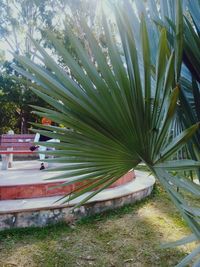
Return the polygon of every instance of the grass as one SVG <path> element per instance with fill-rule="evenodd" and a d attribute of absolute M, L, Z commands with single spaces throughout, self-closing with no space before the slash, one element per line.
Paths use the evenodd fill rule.
<path fill-rule="evenodd" d="M 123 266 L 128 267 L 132 266 L 141 267 L 159 266 L 164 267 L 173 266 L 181 260 L 194 246 L 193 245 L 172 249 L 161 249 L 159 245 L 164 242 L 172 241 L 189 234 L 189 230 L 169 200 L 165 192 L 157 185 L 151 197 L 141 202 L 126 206 L 122 208 L 82 219 L 72 226 L 68 226 L 63 223 L 43 228 L 36 228 L 7 230 L 0 233 L 0 266 L 5 267 L 22 266 L 37 267 L 53 267 L 94 266 L 98 267 L 107 266 L 119 267 Z"/>

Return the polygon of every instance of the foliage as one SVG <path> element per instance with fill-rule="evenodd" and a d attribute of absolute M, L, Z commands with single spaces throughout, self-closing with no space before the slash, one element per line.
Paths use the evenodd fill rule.
<path fill-rule="evenodd" d="M 0 34 L 2 47 L 6 45 L 5 53 L 0 55 L 0 59 L 2 64 L 1 68 L 0 83 L 0 88 L 2 91 L 0 98 L 0 112 L 2 115 L 0 119 L 0 133 L 5 133 L 11 128 L 16 132 L 26 133 L 29 127 L 28 123 L 31 122 L 38 121 L 38 117 L 31 112 L 32 110 L 29 105 L 33 104 L 46 106 L 44 102 L 40 100 L 35 94 L 30 91 L 28 82 L 20 79 L 14 81 L 13 72 L 10 66 L 13 60 L 6 61 L 8 48 L 13 52 L 24 54 L 26 54 L 29 58 L 33 52 L 32 60 L 37 60 L 34 53 L 34 48 L 28 36 L 29 34 L 53 52 L 52 44 L 46 37 L 44 29 L 47 27 L 55 32 L 57 36 L 72 53 L 76 56 L 69 39 L 63 33 L 62 20 L 65 14 L 73 27 L 73 31 L 78 33 L 81 37 L 81 29 L 77 18 L 83 15 L 89 18 L 89 2 L 85 0 L 86 8 L 81 0 L 76 1 L 72 0 L 68 1 L 64 1 L 60 0 L 56 1 L 47 0 L 43 1 L 33 0 L 13 0 L 9 1 L 3 0 L 0 3 L 0 10 L 1 14 L 0 23 Z M 93 8 L 91 8 L 93 15 L 95 18 L 95 11 L 96 1 L 93 1 Z M 60 65 L 64 65 L 60 57 L 58 60 Z M 82 41 L 85 42 L 84 37 L 82 37 Z M 58 15 L 62 12 L 62 16 Z"/>
<path fill-rule="evenodd" d="M 3 103 L 1 101 L 0 114 L 0 126 L 1 124 L 0 130 L 0 134 L 7 133 L 9 130 L 14 129 L 14 132 L 17 133 L 18 131 L 17 123 L 16 112 L 16 107 L 14 103 L 9 102 Z"/>
<path fill-rule="evenodd" d="M 26 0 L 20 1 L 16 0 L 6 1 L 2 0 L 0 3 L 0 10 L 1 14 L 0 23 L 0 29 L 1 43 L 12 51 L 24 53 L 28 55 L 32 49 L 30 41 L 27 36 L 27 32 L 32 35 L 36 35 L 41 38 L 41 34 L 39 34 L 39 27 L 46 25 L 47 27 L 52 27 L 53 11 L 47 8 L 47 1 L 38 1 L 36 0 L 32 1 Z M 2 62 L 0 78 L 0 88 L 2 93 L 0 97 L 0 112 L 2 115 L 0 119 L 0 133 L 6 133 L 9 129 L 13 129 L 17 133 L 27 133 L 29 125 L 28 124 L 29 121 L 37 121 L 37 116 L 33 115 L 31 111 L 30 104 L 35 104 L 35 103 L 44 105 L 44 103 L 29 90 L 27 84 L 18 79 L 18 81 L 14 80 L 14 74 L 11 68 L 12 60 L 8 61 L 1 59 Z M 7 58 L 7 53 L 5 53 L 5 57 Z"/>
<path fill-rule="evenodd" d="M 47 106 L 44 101 L 37 97 L 29 88 L 26 81 L 22 80 L 18 74 L 17 80 L 10 63 L 6 61 L 2 67 L 2 74 L 0 77 L 0 104 L 1 102 L 0 109 L 0 134 L 5 133 L 11 129 L 16 133 L 27 133 L 29 127 L 28 122 L 34 121 L 39 122 L 39 117 L 32 113 L 32 108 L 29 106 L 32 104 Z"/>
<path fill-rule="evenodd" d="M 19 52 L 26 55 L 30 56 L 34 49 L 28 37 L 30 35 L 47 46 L 52 47 L 49 42 L 45 43 L 44 32 L 46 28 L 56 31 L 60 34 L 63 29 L 63 23 L 62 23 L 64 16 L 73 23 L 72 24 L 76 32 L 80 29 L 77 18 L 81 15 L 87 16 L 90 21 L 93 22 L 95 17 L 96 4 L 96 0 L 91 1 L 85 0 L 84 1 L 80 0 L 70 0 L 66 1 L 60 0 L 55 1 L 51 0 L 45 0 L 41 1 L 35 0 L 2 0 L 0 3 L 0 10 L 1 14 L 0 21 L 0 36 L 12 52 Z"/>
<path fill-rule="evenodd" d="M 172 131 L 174 137 L 182 131 L 200 120 L 199 112 L 200 94 L 200 79 L 199 75 L 200 57 L 199 50 L 200 38 L 199 32 L 200 28 L 198 16 L 199 17 L 200 1 L 193 1 L 183 0 L 181 2 L 184 13 L 182 39 L 183 37 L 183 64 L 181 70 L 181 79 L 179 80 L 180 86 L 179 104 L 177 107 L 177 112 L 172 125 Z M 148 15 L 145 11 L 145 6 L 136 2 L 137 8 L 139 13 L 146 13 L 145 17 L 155 22 L 150 29 L 152 38 L 156 39 L 159 27 L 157 25 L 166 27 L 167 28 L 169 44 L 176 49 L 176 45 L 173 41 L 177 38 L 175 30 L 176 26 L 175 5 L 176 1 L 167 0 L 169 1 L 160 0 L 160 10 L 155 1 L 147 1 Z M 177 157 L 182 158 L 189 156 L 195 160 L 199 160 L 200 142 L 200 129 L 192 136 L 192 141 L 188 142 L 186 151 L 185 149 L 178 152 Z"/>
<path fill-rule="evenodd" d="M 53 1 L 45 0 L 46 1 L 30 0 L 13 0 L 9 1 L 2 0 L 0 4 L 1 17 L 0 20 L 0 35 L 5 41 L 9 47 L 11 51 L 19 52 L 29 54 L 32 49 L 30 41 L 27 36 L 27 32 L 32 36 L 38 36 L 35 38 L 41 38 L 40 30 L 47 26 L 52 29 L 52 22 L 54 18 L 55 14 L 53 5 Z"/>
<path fill-rule="evenodd" d="M 54 45 L 57 52 L 61 57 L 75 78 L 74 79 L 61 68 L 36 41 L 32 40 L 48 70 L 35 63 L 28 58 L 16 54 L 15 57 L 25 69 L 15 67 L 16 70 L 34 82 L 32 86 L 35 93 L 55 109 L 34 106 L 39 116 L 45 116 L 60 124 L 64 125 L 66 128 L 36 125 L 41 128 L 40 132 L 50 137 L 60 139 L 60 143 L 50 144 L 57 149 L 45 153 L 57 155 L 50 161 L 64 163 L 61 167 L 53 169 L 65 172 L 54 178 L 71 178 L 61 186 L 84 180 L 84 185 L 67 196 L 64 201 L 68 201 L 94 190 L 94 192 L 83 195 L 86 197 L 78 204 L 80 205 L 111 184 L 128 171 L 138 165 L 141 161 L 145 163 L 151 171 L 155 175 L 167 192 L 184 219 L 192 231 L 192 235 L 176 243 L 178 245 L 200 239 L 199 207 L 190 207 L 181 193 L 176 191 L 177 186 L 196 197 L 200 197 L 200 190 L 198 185 L 183 177 L 171 175 L 171 171 L 194 170 L 199 170 L 200 162 L 191 160 L 179 160 L 171 161 L 171 159 L 199 129 L 199 124 L 194 124 L 180 132 L 175 138 L 168 142 L 169 133 L 176 114 L 177 106 L 181 89 L 180 76 L 182 66 L 183 40 L 183 18 L 181 1 L 176 1 L 175 28 L 175 37 L 174 47 L 169 45 L 166 28 L 162 27 L 159 32 L 152 32 L 148 17 L 143 14 L 137 24 L 132 22 L 137 20 L 133 9 L 129 3 L 124 6 L 115 6 L 114 12 L 121 42 L 121 51 L 114 40 L 110 26 L 104 14 L 102 16 L 102 23 L 107 45 L 108 53 L 105 55 L 84 19 L 80 22 L 90 45 L 91 57 L 69 27 L 65 28 L 75 50 L 81 66 L 74 59 L 50 31 L 46 34 Z M 177 266 L 184 266 L 198 254 L 200 250 L 199 246 Z M 151 38 L 157 33 L 158 38 Z M 195 264 L 199 265 L 199 259 Z"/>

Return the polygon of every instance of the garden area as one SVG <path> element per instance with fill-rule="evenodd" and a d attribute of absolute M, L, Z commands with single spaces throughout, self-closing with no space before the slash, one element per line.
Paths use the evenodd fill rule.
<path fill-rule="evenodd" d="M 55 266 L 59 267 L 70 266 L 127 266 L 149 267 L 153 266 L 200 267 L 200 55 L 200 2 L 196 0 L 48 0 L 41 1 L 32 0 L 1 0 L 0 5 L 0 138 L 0 267 L 20 266 Z"/>
<path fill-rule="evenodd" d="M 177 248 L 163 249 L 159 246 L 163 242 L 171 242 L 181 238 L 185 235 L 189 235 L 189 229 L 180 217 L 164 191 L 160 188 L 156 187 L 151 197 L 141 203 L 129 205 L 122 208 L 94 216 L 88 217 L 79 221 L 75 224 L 68 225 L 64 224 L 60 224 L 43 228 L 36 228 L 4 231 L 0 236 L 0 253 L 1 257 L 0 264 L 7 267 L 16 266 L 22 266 L 39 267 L 46 266 L 51 267 L 58 266 L 62 267 L 67 266 L 114 266 L 118 267 L 125 266 L 136 266 L 140 267 L 159 266 L 167 267 L 175 265 L 194 248 L 194 244 Z"/>

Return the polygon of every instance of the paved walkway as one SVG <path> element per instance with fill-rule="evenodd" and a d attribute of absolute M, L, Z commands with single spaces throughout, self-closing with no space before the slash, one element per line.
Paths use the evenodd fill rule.
<path fill-rule="evenodd" d="M 32 160 L 28 161 L 14 161 L 13 164 L 13 168 L 9 168 L 8 170 L 1 170 L 1 165 L 2 163 L 0 161 L 0 186 L 5 185 L 18 185 L 25 184 L 42 183 L 46 183 L 45 179 L 52 178 L 62 173 L 60 172 L 50 172 L 50 167 L 45 170 L 41 171 L 39 170 L 40 166 L 40 162 L 36 160 Z M 55 167 L 59 166 L 59 164 L 51 164 L 51 167 Z M 58 181 L 63 181 L 61 180 L 55 180 Z"/>

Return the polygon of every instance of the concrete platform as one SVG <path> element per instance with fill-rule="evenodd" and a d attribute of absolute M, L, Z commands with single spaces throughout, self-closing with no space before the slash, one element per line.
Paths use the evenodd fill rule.
<path fill-rule="evenodd" d="M 0 186 L 9 185 L 16 185 L 40 183 L 46 183 L 46 179 L 52 178 L 52 177 L 62 173 L 60 172 L 51 172 L 41 171 L 39 170 L 40 166 L 40 162 L 37 160 L 30 160 L 26 161 L 14 161 L 13 164 L 13 168 L 9 168 L 8 170 L 0 170 L 0 182 Z M 58 164 L 51 164 L 51 166 L 46 170 L 50 170 L 51 167 L 56 167 L 60 165 Z M 1 169 L 2 162 L 0 162 L 0 169 Z M 61 178 L 60 180 L 56 180 L 59 181 L 63 181 Z"/>
<path fill-rule="evenodd" d="M 126 204 L 133 203 L 147 197 L 151 193 L 155 182 L 155 178 L 147 173 L 139 171 L 135 171 L 136 177 L 135 179 L 115 187 L 106 189 L 92 198 L 84 205 L 72 212 L 72 207 L 78 203 L 84 198 L 88 196 L 91 192 L 84 195 L 70 202 L 64 203 L 62 201 L 58 201 L 62 196 L 41 197 L 39 198 L 8 200 L 0 200 L 0 230 L 20 227 L 39 226 L 43 226 L 61 221 L 71 222 L 82 217 L 101 212 L 106 210 L 120 207 Z M 37 161 L 32 162 L 27 161 L 25 162 L 15 162 L 15 168 L 0 173 L 0 185 L 2 188 L 7 185 L 19 184 L 17 186 L 25 185 L 25 183 L 30 184 L 34 182 L 37 183 L 43 182 L 42 176 L 43 177 L 47 178 L 55 176 L 55 172 L 42 172 L 37 170 L 38 165 Z"/>
<path fill-rule="evenodd" d="M 47 197 L 17 200 L 4 200 L 0 201 L 0 214 L 7 212 L 15 212 L 35 210 L 49 208 L 65 207 L 69 207 L 73 206 L 78 203 L 84 198 L 90 194 L 88 192 L 82 196 L 72 201 L 62 205 L 62 201 L 57 202 L 62 196 Z M 130 194 L 139 192 L 147 188 L 152 187 L 155 182 L 155 178 L 152 176 L 148 176 L 148 174 L 140 171 L 136 171 L 136 179 L 133 181 L 117 187 L 116 188 L 106 189 L 95 196 L 88 201 L 88 203 L 103 201 L 114 199 L 121 197 L 126 196 Z"/>
<path fill-rule="evenodd" d="M 37 167 L 41 165 L 38 161 L 22 161 L 18 162 L 15 162 L 15 167 L 1 172 L 0 179 L 0 200 L 9 200 L 29 198 L 43 197 L 58 196 L 72 192 L 83 183 L 79 182 L 66 186 L 57 188 L 57 186 L 71 179 L 64 179 L 48 180 L 46 179 L 51 178 L 61 174 L 63 172 L 52 172 L 50 167 L 45 170 L 41 171 Z M 113 188 L 132 181 L 135 177 L 134 171 L 132 170 L 120 178 L 108 188 Z M 58 164 L 54 164 L 54 168 L 60 165 Z"/>

